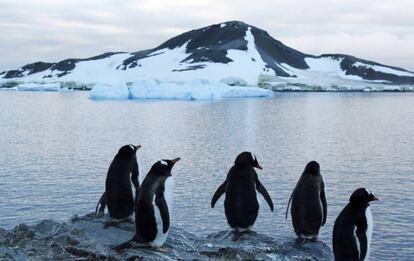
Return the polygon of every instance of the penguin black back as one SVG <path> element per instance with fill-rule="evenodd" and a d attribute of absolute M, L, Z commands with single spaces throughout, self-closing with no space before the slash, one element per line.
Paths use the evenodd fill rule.
<path fill-rule="evenodd" d="M 370 191 L 364 188 L 359 188 L 352 193 L 349 202 L 336 219 L 334 226 L 332 239 L 333 241 L 333 248 L 335 259 L 336 261 L 355 260 L 368 260 L 370 253 L 370 247 L 373 225 L 369 202 L 379 199 L 370 192 Z"/>
<path fill-rule="evenodd" d="M 255 155 L 250 152 L 242 152 L 236 157 L 234 165 L 229 170 L 226 180 L 217 190 L 212 198 L 211 205 L 213 207 L 222 194 L 226 193 L 224 204 L 226 217 L 229 225 L 236 230 L 240 230 L 249 229 L 254 223 L 258 214 L 259 205 L 257 199 L 256 190 L 263 195 L 272 212 L 273 210 L 273 203 L 267 191 L 260 181 L 254 168 L 262 169 Z"/>
<path fill-rule="evenodd" d="M 100 200 L 101 207 L 98 212 L 103 213 L 105 207 L 107 204 L 110 218 L 119 219 L 125 218 L 133 214 L 134 208 L 134 199 L 131 187 L 131 180 L 136 190 L 139 191 L 139 181 L 138 183 L 139 170 L 136 155 L 137 150 L 141 147 L 140 145 L 136 146 L 132 145 L 125 145 L 120 148 L 109 167 L 105 184 L 105 191 Z"/>
<path fill-rule="evenodd" d="M 325 224 L 327 215 L 327 204 L 325 194 L 325 185 L 322 177 L 320 174 L 320 165 L 315 161 L 311 161 L 306 166 L 300 178 L 293 191 L 287 206 L 286 215 L 287 216 L 290 201 L 292 201 L 291 213 L 292 217 L 292 222 L 296 235 L 301 238 L 310 239 L 316 239 L 319 233 L 320 228 Z"/>
<path fill-rule="evenodd" d="M 160 247 L 165 242 L 170 226 L 170 219 L 172 199 L 172 184 L 167 182 L 167 180 L 172 182 L 171 168 L 181 159 L 177 158 L 173 160 L 162 160 L 157 162 L 153 165 L 142 183 L 135 205 L 136 205 L 135 217 L 136 221 L 136 234 L 134 238 L 136 242 L 154 247 Z"/>

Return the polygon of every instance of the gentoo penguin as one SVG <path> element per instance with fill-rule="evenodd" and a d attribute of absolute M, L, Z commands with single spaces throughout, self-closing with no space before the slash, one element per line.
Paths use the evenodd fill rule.
<path fill-rule="evenodd" d="M 242 232 L 251 228 L 255 222 L 258 214 L 259 206 L 257 199 L 256 190 L 263 195 L 272 212 L 273 210 L 273 203 L 265 187 L 262 185 L 254 168 L 262 169 L 255 155 L 250 152 L 241 152 L 236 158 L 234 164 L 229 171 L 226 179 L 223 184 L 219 186 L 211 201 L 211 206 L 213 209 L 216 202 L 222 194 L 226 193 L 224 203 L 225 213 L 229 226 L 237 232 Z"/>
<path fill-rule="evenodd" d="M 135 246 L 145 247 L 147 246 L 159 249 L 163 245 L 167 238 L 170 226 L 170 216 L 172 204 L 172 199 L 173 179 L 171 173 L 172 168 L 181 158 L 177 158 L 173 160 L 162 160 L 157 162 L 153 165 L 143 181 L 135 203 L 135 218 L 136 228 L 134 237 L 130 240 L 115 247 L 113 249 L 117 251 Z"/>
<path fill-rule="evenodd" d="M 139 184 L 138 180 L 139 172 L 136 154 L 137 150 L 142 146 L 126 145 L 119 149 L 118 153 L 114 158 L 108 170 L 105 187 L 105 191 L 101 197 L 96 208 L 95 213 L 97 215 L 103 215 L 106 205 L 108 206 L 109 218 L 109 222 L 105 223 L 104 229 L 114 224 L 116 220 L 119 221 L 130 218 L 134 211 L 134 199 L 131 187 L 131 180 L 137 192 L 139 189 Z M 97 212 L 99 204 L 102 205 Z"/>
<path fill-rule="evenodd" d="M 379 199 L 370 192 L 370 191 L 364 188 L 359 188 L 353 192 L 347 205 L 340 213 L 335 222 L 333 230 L 333 248 L 335 259 L 337 261 L 353 261 L 368 260 L 370 253 L 370 246 L 373 227 L 373 221 L 371 212 L 369 202 L 377 200 Z"/>
<path fill-rule="evenodd" d="M 325 194 L 325 187 L 323 179 L 320 173 L 320 165 L 315 161 L 311 161 L 306 166 L 292 193 L 287 206 L 285 219 L 287 218 L 290 202 L 292 202 L 291 213 L 294 230 L 298 238 L 316 240 L 319 233 L 320 228 L 325 225 L 327 214 L 327 204 Z"/>

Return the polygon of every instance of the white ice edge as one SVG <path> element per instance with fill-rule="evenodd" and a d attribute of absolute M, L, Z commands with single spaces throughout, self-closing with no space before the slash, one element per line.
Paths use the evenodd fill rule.
<path fill-rule="evenodd" d="M 256 87 L 251 87 L 229 86 L 220 82 L 214 82 L 202 79 L 198 79 L 183 83 L 163 82 L 158 83 L 157 81 L 149 79 L 145 79 L 126 84 L 112 85 L 98 84 L 93 87 L 90 94 L 90 99 L 97 100 L 109 99 L 158 100 L 216 100 L 233 98 L 256 97 L 273 97 L 273 92 L 272 91 Z"/>

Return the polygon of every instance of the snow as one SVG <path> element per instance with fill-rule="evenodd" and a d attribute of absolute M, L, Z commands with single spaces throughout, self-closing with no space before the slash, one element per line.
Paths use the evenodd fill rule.
<path fill-rule="evenodd" d="M 166 48 L 155 51 L 144 58 L 138 61 L 139 66 L 122 70 L 124 60 L 133 56 L 129 53 L 121 53 L 112 55 L 102 59 L 85 61 L 76 64 L 76 68 L 65 75 L 58 77 L 56 76 L 62 72 L 49 70 L 25 76 L 23 81 L 28 82 L 40 81 L 45 82 L 56 82 L 57 79 L 63 82 L 68 82 L 72 81 L 80 83 L 103 83 L 111 85 L 115 85 L 121 82 L 132 82 L 142 78 L 153 79 L 158 79 L 164 82 L 173 81 L 187 81 L 193 79 L 208 79 L 214 81 L 219 81 L 224 78 L 233 76 L 240 77 L 249 85 L 256 86 L 258 76 L 266 66 L 255 46 L 255 40 L 250 27 L 246 31 L 244 39 L 247 41 L 248 50 L 240 50 L 230 49 L 226 55 L 233 61 L 226 64 L 224 63 L 202 62 L 190 63 L 191 61 L 181 62 L 192 54 L 187 52 L 188 41 L 179 47 L 172 49 Z M 190 66 L 200 66 L 204 67 L 203 69 L 191 70 L 185 70 Z M 6 79 L 0 79 L 0 83 L 8 80 Z"/>
<path fill-rule="evenodd" d="M 221 25 L 220 23 L 220 28 L 222 28 L 226 26 L 226 23 L 222 23 Z"/>
<path fill-rule="evenodd" d="M 325 72 L 336 73 L 340 73 L 343 71 L 340 67 L 340 63 L 342 59 L 340 60 L 336 60 L 331 58 L 325 57 L 321 58 L 305 58 L 305 62 L 307 63 L 310 68 L 308 70 Z"/>
<path fill-rule="evenodd" d="M 344 58 L 336 59 L 332 57 L 311 58 L 307 57 L 309 58 L 305 58 L 305 62 L 307 63 L 310 68 L 305 71 L 317 73 L 322 72 L 326 74 L 326 73 L 330 76 L 338 77 L 351 80 L 363 80 L 361 77 L 353 75 L 346 75 L 344 69 L 343 71 L 340 65 L 343 59 Z"/>
<path fill-rule="evenodd" d="M 194 59 L 186 60 L 191 53 L 187 52 L 188 41 L 181 46 L 172 49 L 166 48 L 154 51 L 145 58 L 140 59 L 137 66 L 124 68 L 123 62 L 133 55 L 129 53 L 117 53 L 101 59 L 84 61 L 76 63 L 76 68 L 65 75 L 58 77 L 62 72 L 47 70 L 42 72 L 31 74 L 15 80 L 0 78 L 0 85 L 9 81 L 25 81 L 16 89 L 24 91 L 59 91 L 57 81 L 61 82 L 61 86 L 65 86 L 65 83 L 74 83 L 78 86 L 96 86 L 91 94 L 91 99 L 169 99 L 192 100 L 215 100 L 235 96 L 239 97 L 267 95 L 263 94 L 263 90 L 251 89 L 227 89 L 219 89 L 220 82 L 228 85 L 245 86 L 262 86 L 258 76 L 264 76 L 274 79 L 267 87 L 276 90 L 292 90 L 301 91 L 305 90 L 354 91 L 373 90 L 371 91 L 394 90 L 413 91 L 414 86 L 402 85 L 387 86 L 390 82 L 382 80 L 367 80 L 355 75 L 346 75 L 340 65 L 343 58 L 325 57 L 308 57 L 304 59 L 310 68 L 305 70 L 295 68 L 283 63 L 274 63 L 293 77 L 278 77 L 269 69 L 256 48 L 255 39 L 249 26 L 245 32 L 244 38 L 247 42 L 247 50 L 228 49 L 226 57 L 232 60 L 228 63 L 200 62 L 194 62 Z M 353 66 L 362 67 L 368 67 L 381 72 L 414 77 L 414 73 L 376 65 L 368 65 L 357 61 Z M 209 84 L 202 84 L 196 79 L 209 79 Z M 150 80 L 144 82 L 140 79 L 156 79 L 160 81 L 155 83 Z M 228 26 L 223 22 L 220 27 Z M 46 84 L 39 85 L 35 82 L 41 82 Z M 108 90 L 108 85 L 115 88 Z M 200 69 L 188 69 L 191 67 Z M 190 83 L 194 78 L 194 82 Z"/>
<path fill-rule="evenodd" d="M 376 71 L 385 73 L 392 74 L 400 76 L 405 76 L 414 77 L 414 73 L 406 71 L 401 70 L 397 70 L 392 68 L 387 67 L 378 65 L 374 65 L 366 64 L 359 62 L 355 62 L 353 65 L 353 66 L 358 67 L 363 67 L 372 69 Z"/>
<path fill-rule="evenodd" d="M 211 81 L 203 79 L 197 79 L 186 82 L 161 82 L 151 79 L 142 79 L 128 84 L 128 85 L 121 84 L 113 86 L 105 85 L 101 84 L 94 86 L 91 92 L 90 99 L 96 100 L 107 99 L 129 99 L 146 100 L 150 99 L 161 100 L 193 100 L 208 101 L 233 98 L 254 97 L 272 97 L 273 93 L 272 91 L 255 87 L 249 87 L 229 86 L 223 83 Z"/>
<path fill-rule="evenodd" d="M 286 90 L 301 91 L 305 90 L 344 91 L 361 91 L 368 86 L 366 85 L 371 83 L 363 80 L 361 77 L 353 75 L 346 75 L 344 71 L 341 68 L 340 64 L 342 60 L 331 57 L 310 58 L 309 57 L 304 59 L 310 69 L 303 70 L 292 67 L 287 64 L 283 63 L 281 65 L 283 69 L 296 77 L 276 77 L 275 81 L 278 86 L 273 90 Z M 273 78 L 267 75 L 266 77 Z"/>

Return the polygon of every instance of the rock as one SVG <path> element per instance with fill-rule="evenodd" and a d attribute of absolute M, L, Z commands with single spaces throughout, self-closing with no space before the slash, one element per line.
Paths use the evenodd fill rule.
<path fill-rule="evenodd" d="M 287 240 L 278 240 L 268 236 L 258 233 L 252 231 L 247 233 L 243 233 L 238 237 L 231 231 L 222 231 L 208 236 L 204 243 L 199 246 L 199 253 L 215 259 L 236 260 L 333 260 L 329 247 L 324 242 L 299 242 L 295 239 Z"/>
<path fill-rule="evenodd" d="M 0 229 L 0 260 L 71 260 L 75 259 L 92 260 L 134 260 L 138 259 L 149 260 L 334 260 L 329 248 L 324 242 L 307 242 L 303 243 L 297 242 L 293 239 L 277 239 L 255 232 L 250 232 L 237 235 L 230 231 L 221 231 L 205 237 L 196 236 L 182 229 L 172 227 L 164 247 L 168 249 L 166 253 L 147 248 L 133 248 L 118 252 L 111 250 L 113 246 L 131 239 L 134 233 L 134 225 L 125 223 L 103 230 L 104 217 L 98 218 L 91 214 L 82 217 L 74 216 L 67 222 L 61 223 L 51 220 L 45 220 L 34 226 L 29 226 L 22 224 L 8 231 Z"/>

